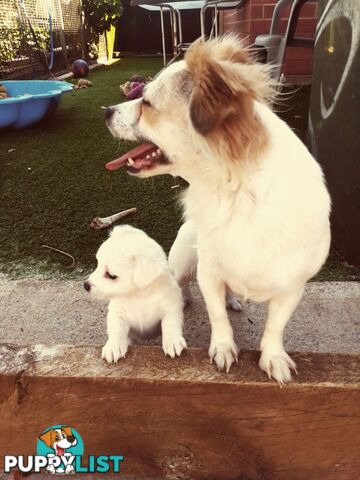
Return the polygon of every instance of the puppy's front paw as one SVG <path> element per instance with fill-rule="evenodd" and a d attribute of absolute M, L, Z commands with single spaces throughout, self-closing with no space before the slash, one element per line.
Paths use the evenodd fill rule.
<path fill-rule="evenodd" d="M 165 356 L 170 356 L 171 358 L 175 358 L 175 356 L 180 356 L 182 352 L 187 346 L 186 342 L 182 335 L 177 335 L 163 334 L 162 341 L 162 346 Z"/>
<path fill-rule="evenodd" d="M 235 360 L 237 363 L 237 358 L 239 350 L 233 339 L 222 339 L 216 340 L 212 339 L 210 345 L 209 349 L 209 353 L 211 364 L 214 360 L 217 366 L 220 371 L 225 370 L 229 372 L 231 365 Z"/>
<path fill-rule="evenodd" d="M 295 363 L 286 352 L 285 350 L 275 351 L 272 349 L 266 349 L 266 348 L 262 351 L 259 363 L 260 368 L 267 373 L 269 379 L 273 378 L 280 384 L 278 385 L 283 385 L 291 381 L 291 369 L 297 373 Z"/>
<path fill-rule="evenodd" d="M 105 359 L 108 363 L 112 363 L 112 362 L 116 363 L 120 358 L 125 358 L 128 349 L 128 345 L 129 345 L 127 340 L 123 340 L 122 342 L 117 342 L 108 340 L 102 349 L 102 359 Z"/>

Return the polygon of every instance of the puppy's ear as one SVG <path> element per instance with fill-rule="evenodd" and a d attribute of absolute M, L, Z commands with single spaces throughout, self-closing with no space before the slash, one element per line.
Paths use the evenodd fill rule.
<path fill-rule="evenodd" d="M 52 447 L 54 443 L 55 439 L 55 432 L 52 430 L 50 430 L 46 432 L 39 436 L 40 440 L 42 440 L 48 447 Z"/>
<path fill-rule="evenodd" d="M 161 258 L 157 255 L 150 253 L 145 253 L 133 257 L 134 264 L 133 277 L 133 281 L 134 285 L 138 288 L 144 288 L 150 284 L 155 280 L 163 273 L 166 268 L 167 264 L 165 259 Z"/>

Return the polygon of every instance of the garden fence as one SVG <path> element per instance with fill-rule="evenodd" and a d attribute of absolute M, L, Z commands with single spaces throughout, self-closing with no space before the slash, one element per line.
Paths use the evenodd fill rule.
<path fill-rule="evenodd" d="M 0 78 L 7 79 L 29 79 L 48 78 L 53 75 L 57 75 L 68 70 L 68 65 L 76 58 L 86 58 L 81 0 L 0 0 Z"/>

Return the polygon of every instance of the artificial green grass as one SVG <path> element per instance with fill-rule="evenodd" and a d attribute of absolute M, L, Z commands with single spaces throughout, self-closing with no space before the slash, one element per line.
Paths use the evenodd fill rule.
<path fill-rule="evenodd" d="M 0 271 L 15 276 L 34 274 L 57 274 L 75 275 L 89 270 L 94 264 L 96 250 L 107 235 L 107 231 L 94 231 L 88 226 L 94 216 L 107 216 L 121 210 L 136 206 L 139 212 L 125 221 L 145 230 L 168 250 L 179 226 L 181 214 L 177 200 L 179 189 L 169 188 L 177 181 L 169 177 L 159 177 L 141 181 L 126 174 L 124 170 L 110 172 L 105 169 L 105 163 L 118 157 L 130 147 L 114 140 L 104 123 L 104 113 L 101 107 L 120 103 L 124 98 L 119 91 L 119 84 L 124 83 L 134 74 L 152 75 L 161 68 L 161 60 L 157 58 L 123 59 L 114 65 L 97 69 L 90 74 L 89 79 L 94 83 L 92 88 L 73 91 L 65 95 L 54 118 L 33 128 L 17 131 L 0 133 Z M 76 259 L 76 269 L 68 269 L 71 259 L 44 248 L 43 244 L 68 252 Z"/>
<path fill-rule="evenodd" d="M 123 170 L 109 172 L 104 167 L 105 163 L 119 156 L 130 147 L 114 140 L 105 125 L 102 107 L 118 103 L 123 100 L 118 87 L 134 74 L 152 75 L 161 68 L 161 60 L 157 58 L 122 59 L 114 65 L 97 69 L 90 74 L 89 78 L 94 83 L 92 88 L 74 91 L 64 96 L 56 116 L 47 122 L 30 129 L 0 133 L 0 272 L 17 278 L 29 275 L 77 277 L 86 275 L 95 264 L 95 252 L 107 235 L 107 231 L 90 230 L 89 223 L 94 216 L 107 216 L 121 210 L 136 206 L 139 212 L 124 221 L 143 229 L 154 238 L 168 251 L 175 237 L 181 221 L 181 211 L 177 200 L 181 189 L 170 188 L 179 181 L 165 176 L 142 180 L 131 177 Z M 278 107 L 281 114 L 303 139 L 306 128 L 309 89 L 302 89 Z M 349 267 L 342 263 L 333 255 L 317 278 L 323 280 L 340 280 L 360 278 L 360 270 Z M 42 247 L 46 245 L 65 251 L 76 259 L 75 267 L 69 268 L 72 259 Z"/>

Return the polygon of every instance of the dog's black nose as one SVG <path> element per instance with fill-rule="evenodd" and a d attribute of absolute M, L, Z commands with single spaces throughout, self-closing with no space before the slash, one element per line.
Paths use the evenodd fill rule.
<path fill-rule="evenodd" d="M 105 118 L 108 122 L 110 120 L 113 115 L 115 111 L 116 110 L 112 107 L 108 107 L 105 111 Z"/>
<path fill-rule="evenodd" d="M 75 439 L 76 438 L 72 435 L 68 435 L 67 438 L 67 440 L 71 443 L 73 443 Z"/>
<path fill-rule="evenodd" d="M 88 292 L 90 291 L 91 287 L 90 283 L 87 281 L 84 283 L 84 289 Z"/>

